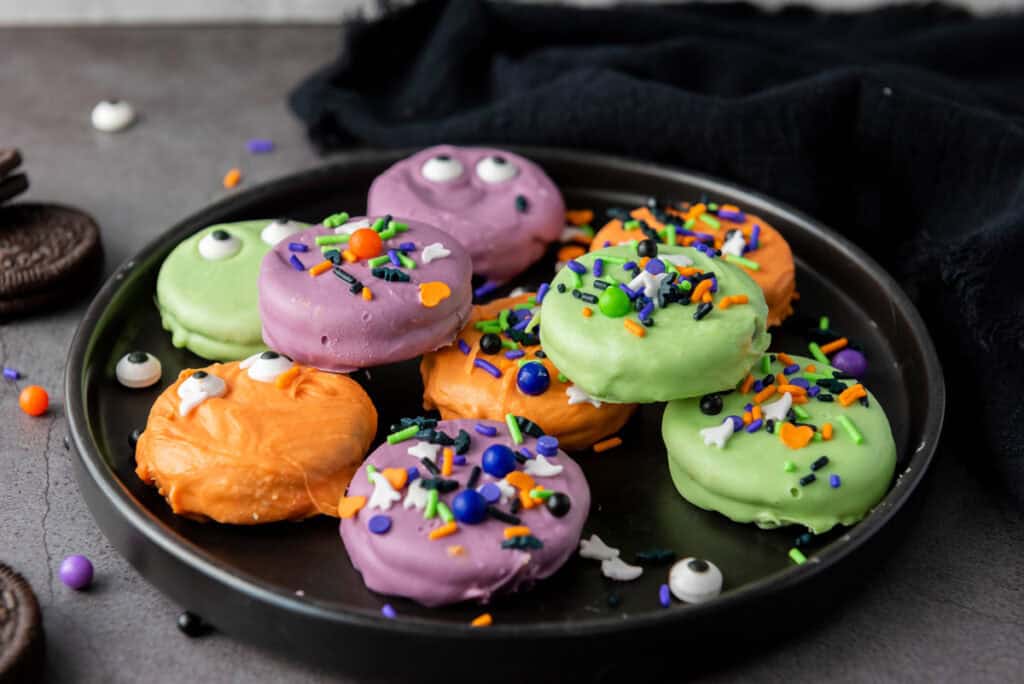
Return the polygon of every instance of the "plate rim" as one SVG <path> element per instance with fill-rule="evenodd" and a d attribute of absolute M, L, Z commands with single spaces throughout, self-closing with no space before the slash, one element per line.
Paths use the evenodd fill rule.
<path fill-rule="evenodd" d="M 541 622 L 529 625 L 496 623 L 484 631 L 467 625 L 409 616 L 397 621 L 357 610 L 329 608 L 314 600 L 287 595 L 266 582 L 205 556 L 201 548 L 171 532 L 134 497 L 105 461 L 89 426 L 84 379 L 91 335 L 119 290 L 126 273 L 164 247 L 166 243 L 210 216 L 241 209 L 270 192 L 284 192 L 289 185 L 302 185 L 346 167 L 371 163 L 390 164 L 423 148 L 365 149 L 335 154 L 311 168 L 279 176 L 223 198 L 192 213 L 160 233 L 113 271 L 92 299 L 77 328 L 69 346 L 64 379 L 64 408 L 74 454 L 84 468 L 75 468 L 76 479 L 86 475 L 131 528 L 193 572 L 197 572 L 255 601 L 322 621 L 392 634 L 437 638 L 457 637 L 490 640 L 528 634 L 532 637 L 589 637 L 664 627 L 766 598 L 799 585 L 809 584 L 866 545 L 901 512 L 930 469 L 942 434 L 946 405 L 945 379 L 932 338 L 915 305 L 887 270 L 850 240 L 800 211 L 759 192 L 709 174 L 613 155 L 555 147 L 502 145 L 530 159 L 556 158 L 572 163 L 612 167 L 628 173 L 655 173 L 672 181 L 705 187 L 711 192 L 744 195 L 852 257 L 880 279 L 922 348 L 925 380 L 930 385 L 922 432 L 924 439 L 911 449 L 911 457 L 922 464 L 910 472 L 896 473 L 896 482 L 869 516 L 846 531 L 842 544 L 831 543 L 806 563 L 789 567 L 719 595 L 714 601 L 687 606 L 685 611 L 650 611 L 624 619 L 611 615 L 581 622 Z M 111 539 L 86 495 L 82 497 L 105 537 Z M 111 545 L 142 574 L 123 550 L 111 540 Z"/>

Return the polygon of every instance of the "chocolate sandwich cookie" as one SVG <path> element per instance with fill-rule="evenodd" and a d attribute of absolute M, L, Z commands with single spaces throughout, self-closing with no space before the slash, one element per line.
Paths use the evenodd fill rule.
<path fill-rule="evenodd" d="M 18 168 L 22 161 L 20 153 L 17 149 L 9 148 L 0 148 L 0 205 L 25 191 L 28 187 L 28 177 L 23 173 L 12 174 L 11 172 Z"/>
<path fill-rule="evenodd" d="M 43 667 L 44 636 L 38 602 L 28 582 L 6 565 L 0 564 L 0 682 L 21 682 L 38 681 Z"/>
<path fill-rule="evenodd" d="M 89 291 L 102 271 L 102 251 L 99 228 L 93 219 L 81 211 L 57 205 L 27 203 L 0 207 L 0 320 L 67 303 L 82 293 Z"/>

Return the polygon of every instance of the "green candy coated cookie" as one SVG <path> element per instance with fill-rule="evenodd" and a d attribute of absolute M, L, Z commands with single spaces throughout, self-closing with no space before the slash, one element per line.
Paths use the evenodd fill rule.
<path fill-rule="evenodd" d="M 739 268 L 688 247 L 659 246 L 659 256 L 684 255 L 693 261 L 693 266 L 716 276 L 719 290 L 713 296 L 713 307 L 700 321 L 694 318 L 699 305 L 672 303 L 652 311 L 653 326 L 643 326 L 629 299 L 594 286 L 593 265 L 597 259 L 603 259 L 602 279 L 612 288 L 632 282 L 633 274 L 622 267 L 627 261 L 639 261 L 636 245 L 627 243 L 582 255 L 575 260 L 587 268 L 581 276 L 566 267 L 556 275 L 542 305 L 541 343 L 554 364 L 581 389 L 599 400 L 618 403 L 648 403 L 703 395 L 735 386 L 768 347 L 771 338 L 766 330 L 767 308 L 761 288 Z M 723 309 L 718 307 L 725 296 L 746 295 L 748 302 Z M 574 287 L 597 299 L 589 303 L 572 295 Z M 679 290 L 679 296 L 689 297 L 691 292 Z M 584 307 L 591 308 L 591 315 L 583 316 Z M 558 292 L 558 285 L 564 286 L 565 292 Z"/>
<path fill-rule="evenodd" d="M 260 236 L 271 220 L 254 220 L 209 226 L 184 241 L 173 250 L 161 266 L 157 283 L 157 304 L 160 311 L 163 327 L 171 333 L 174 346 L 188 349 L 202 358 L 219 361 L 240 360 L 265 349 L 258 307 L 257 280 L 261 261 L 271 248 Z M 225 231 L 229 238 L 214 246 L 227 255 L 213 261 L 200 254 L 200 241 L 216 231 Z M 294 221 L 297 231 L 309 226 Z"/>
<path fill-rule="evenodd" d="M 777 435 L 763 429 L 750 435 L 743 429 L 734 433 L 723 448 L 705 444 L 701 429 L 719 427 L 728 415 L 742 416 L 745 404 L 753 402 L 754 392 L 743 394 L 738 391 L 722 396 L 723 408 L 717 415 L 705 415 L 700 408 L 700 397 L 670 402 L 663 417 L 662 430 L 668 454 L 670 474 L 678 491 L 686 500 L 702 508 L 716 511 L 739 523 L 753 522 L 766 529 L 789 524 L 802 524 L 818 535 L 839 524 L 850 525 L 859 521 L 884 496 L 894 475 L 897 451 L 888 421 L 879 401 L 868 392 L 868 408 L 857 402 L 843 408 L 838 400 L 828 403 L 812 398 L 800 407 L 808 416 L 797 422 L 813 424 L 819 431 L 828 422 L 834 427 L 831 440 L 811 441 L 802 448 L 792 449 Z M 835 370 L 807 358 L 792 356 L 793 361 L 802 367 L 816 363 L 816 373 L 830 373 Z M 857 445 L 839 420 L 842 415 L 849 419 L 863 438 Z M 824 456 L 828 461 L 812 472 L 811 465 Z M 762 409 L 780 398 L 776 394 L 762 402 Z M 772 373 L 782 373 L 783 363 L 772 364 Z M 801 479 L 813 473 L 814 480 L 801 485 Z M 832 475 L 838 476 L 837 487 L 832 486 Z M 842 380 L 851 387 L 857 380 Z M 802 371 L 791 377 L 803 377 Z"/>

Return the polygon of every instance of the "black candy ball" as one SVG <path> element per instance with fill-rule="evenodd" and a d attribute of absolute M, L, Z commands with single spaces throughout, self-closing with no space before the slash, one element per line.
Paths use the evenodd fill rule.
<path fill-rule="evenodd" d="M 546 505 L 550 513 L 556 517 L 562 517 L 568 513 L 571 508 L 571 500 L 569 496 L 560 492 L 556 492 L 547 499 Z"/>
<path fill-rule="evenodd" d="M 177 619 L 177 625 L 180 631 L 191 638 L 199 637 L 209 632 L 210 628 L 204 623 L 201 617 L 191 612 L 185 611 L 180 614 Z"/>
<path fill-rule="evenodd" d="M 640 241 L 637 247 L 637 254 L 641 257 L 656 257 L 658 254 L 658 247 L 656 242 L 651 239 L 647 239 Z"/>
<path fill-rule="evenodd" d="M 134 450 L 138 441 L 142 434 L 143 430 L 136 428 L 130 434 L 129 439 L 129 443 L 130 447 Z"/>
<path fill-rule="evenodd" d="M 723 410 L 723 402 L 722 397 L 718 394 L 707 394 L 702 397 L 700 401 L 700 409 L 703 414 L 708 415 L 718 415 Z"/>
<path fill-rule="evenodd" d="M 497 334 L 491 333 L 485 333 L 480 340 L 480 347 L 483 352 L 490 355 L 497 354 L 502 348 L 502 343 L 500 338 Z"/>

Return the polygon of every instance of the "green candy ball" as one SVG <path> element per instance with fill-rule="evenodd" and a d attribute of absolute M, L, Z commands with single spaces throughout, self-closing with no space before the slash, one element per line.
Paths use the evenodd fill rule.
<path fill-rule="evenodd" d="M 598 299 L 598 305 L 601 312 L 606 316 L 615 318 L 622 317 L 631 312 L 633 308 L 630 300 L 627 294 L 617 287 L 612 286 L 605 289 L 600 295 Z"/>

